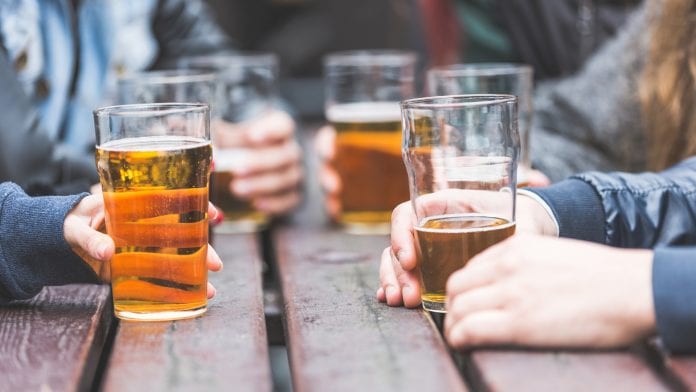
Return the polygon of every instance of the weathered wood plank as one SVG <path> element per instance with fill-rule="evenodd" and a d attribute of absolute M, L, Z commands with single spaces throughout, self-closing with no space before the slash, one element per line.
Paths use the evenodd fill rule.
<path fill-rule="evenodd" d="M 111 297 L 108 286 L 90 285 L 69 285 L 57 287 L 47 287 L 36 297 L 27 301 L 20 301 L 0 306 L 0 391 L 61 391 L 84 390 L 91 388 L 112 317 Z"/>
<path fill-rule="evenodd" d="M 272 387 L 262 296 L 261 264 L 255 238 L 251 235 L 216 235 L 215 247 L 225 264 L 223 271 L 210 275 L 210 279 L 217 289 L 217 295 L 209 304 L 209 309 L 205 315 L 196 319 L 170 322 L 148 323 L 121 322 L 118 329 L 104 384 L 105 391 L 217 390 L 254 391 L 269 391 Z"/>
<path fill-rule="evenodd" d="M 636 354 L 626 351 L 609 352 L 599 351 L 576 352 L 508 351 L 484 350 L 471 353 L 469 370 L 477 388 L 492 391 L 654 391 L 663 391 L 670 390 L 660 380 L 654 371 Z"/>
<path fill-rule="evenodd" d="M 282 290 L 284 298 L 288 345 L 293 384 L 296 391 L 360 391 L 365 390 L 388 391 L 420 391 L 427 390 L 460 391 L 466 388 L 438 333 L 424 311 L 389 307 L 376 301 L 375 294 L 378 284 L 378 261 L 382 250 L 388 243 L 387 236 L 351 236 L 337 231 L 290 229 L 279 232 L 276 243 Z"/>
<path fill-rule="evenodd" d="M 696 391 L 696 357 L 669 356 L 665 362 L 667 367 L 679 380 L 683 384 L 691 390 Z"/>

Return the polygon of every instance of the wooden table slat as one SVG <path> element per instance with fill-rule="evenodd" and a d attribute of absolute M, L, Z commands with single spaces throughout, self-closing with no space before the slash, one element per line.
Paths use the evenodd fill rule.
<path fill-rule="evenodd" d="M 214 390 L 256 391 L 270 391 L 272 386 L 262 294 L 261 265 L 258 246 L 254 235 L 215 235 L 215 248 L 225 264 L 223 271 L 210 274 L 210 281 L 217 287 L 217 295 L 210 303 L 206 314 L 196 319 L 167 322 L 144 323 L 120 322 L 104 386 L 105 391 Z"/>
<path fill-rule="evenodd" d="M 424 311 L 389 307 L 376 301 L 375 294 L 378 284 L 378 262 L 381 251 L 387 244 L 387 236 L 352 236 L 334 231 L 290 229 L 279 233 L 276 243 L 281 283 L 285 304 L 288 346 L 293 384 L 296 391 L 356 391 L 365 390 L 394 391 L 412 391 L 435 390 L 460 391 L 466 388 L 438 333 Z"/>
<path fill-rule="evenodd" d="M 664 391 L 669 389 L 639 355 L 626 351 L 607 351 L 566 352 L 538 351 L 510 351 L 483 350 L 472 353 L 470 358 L 471 370 L 475 374 L 471 378 L 476 380 L 476 387 L 492 391 Z"/>
<path fill-rule="evenodd" d="M 111 320 L 111 300 L 109 287 L 101 285 L 69 285 L 57 287 L 47 287 L 37 296 L 30 300 L 14 302 L 0 306 L 0 384 L 0 391 L 42 391 L 47 390 L 58 391 L 83 390 L 91 388 L 98 362 L 104 346 Z"/>
<path fill-rule="evenodd" d="M 696 391 L 696 357 L 672 356 L 666 359 L 666 366 L 679 380 L 679 381 L 689 389 Z"/>

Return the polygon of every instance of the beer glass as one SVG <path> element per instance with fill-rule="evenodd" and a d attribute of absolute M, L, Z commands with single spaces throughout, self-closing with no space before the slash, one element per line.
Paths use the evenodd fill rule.
<path fill-rule="evenodd" d="M 421 98 L 404 101 L 401 105 L 403 118 L 403 137 L 402 152 L 408 175 L 411 201 L 417 219 L 415 226 L 416 247 L 421 278 L 422 302 L 425 309 L 435 312 L 444 312 L 445 288 L 448 277 L 455 271 L 465 266 L 469 259 L 486 248 L 512 235 L 515 230 L 515 203 L 516 169 L 519 150 L 519 136 L 517 128 L 516 98 L 511 95 L 461 95 Z"/>
<path fill-rule="evenodd" d="M 433 68 L 428 71 L 427 75 L 429 95 L 479 94 L 509 94 L 517 96 L 518 100 L 519 130 L 521 142 L 521 152 L 518 171 L 518 186 L 528 186 L 527 174 L 531 167 L 529 144 L 533 110 L 533 70 L 531 66 L 523 64 L 501 63 L 472 63 Z"/>
<path fill-rule="evenodd" d="M 216 96 L 216 79 L 215 73 L 192 70 L 165 70 L 161 71 L 150 71 L 131 74 L 120 77 L 118 81 L 117 96 L 117 103 L 122 104 L 155 103 L 163 103 L 167 102 L 176 103 L 198 102 L 207 104 L 214 109 L 214 103 Z"/>
<path fill-rule="evenodd" d="M 157 321 L 195 317 L 206 312 L 207 275 L 206 260 L 208 248 L 208 187 L 212 150 L 209 134 L 209 107 L 205 104 L 170 104 L 141 104 L 114 106 L 97 109 L 94 113 L 96 132 L 96 163 L 103 192 L 107 233 L 115 241 L 116 251 L 111 261 L 112 292 L 116 317 L 126 320 Z"/>
<path fill-rule="evenodd" d="M 255 231 L 266 226 L 269 220 L 268 214 L 257 211 L 249 200 L 240 199 L 231 192 L 230 185 L 233 179 L 232 168 L 244 160 L 249 152 L 247 148 L 226 146 L 219 142 L 226 133 L 235 132 L 229 127 L 218 126 L 219 120 L 242 126 L 247 122 L 265 114 L 273 108 L 274 102 L 278 102 L 277 87 L 278 62 L 276 55 L 264 53 L 228 54 L 186 57 L 179 60 L 178 66 L 186 69 L 212 72 L 216 74 L 217 86 L 212 134 L 215 162 L 211 182 L 211 201 L 224 212 L 225 220 L 214 228 L 215 232 L 246 232 Z"/>
<path fill-rule="evenodd" d="M 406 176 L 400 156 L 401 130 L 399 101 L 414 97 L 414 73 L 416 58 L 414 53 L 395 51 L 359 51 L 355 52 L 340 52 L 327 56 L 324 61 L 326 98 L 325 105 L 325 116 L 336 131 L 335 157 L 334 164 L 341 181 L 340 201 L 342 208 L 338 221 L 351 233 L 389 233 L 391 211 L 399 203 L 408 199 Z"/>

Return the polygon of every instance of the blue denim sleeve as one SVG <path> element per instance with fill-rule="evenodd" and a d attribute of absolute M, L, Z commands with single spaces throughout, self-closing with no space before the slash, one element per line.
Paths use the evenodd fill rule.
<path fill-rule="evenodd" d="M 652 281 L 654 306 L 658 333 L 666 347 L 674 353 L 696 353 L 696 247 L 660 247 L 655 250 Z"/>
<path fill-rule="evenodd" d="M 45 286 L 75 283 L 86 283 L 97 282 L 97 277 L 90 267 L 71 250 L 63 236 L 63 225 L 66 214 L 87 194 L 67 196 L 28 197 L 18 185 L 3 182 L 0 186 L 0 302 L 11 300 L 32 298 Z"/>

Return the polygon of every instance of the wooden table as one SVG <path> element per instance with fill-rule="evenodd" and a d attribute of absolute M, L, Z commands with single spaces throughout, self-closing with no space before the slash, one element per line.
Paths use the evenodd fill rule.
<path fill-rule="evenodd" d="M 92 285 L 49 287 L 34 299 L 0 307 L 0 391 L 61 391 L 84 390 L 130 391 L 210 390 L 267 391 L 273 389 L 269 343 L 287 345 L 292 386 L 298 391 L 455 391 L 478 390 L 505 391 L 675 391 L 696 390 L 696 358 L 669 357 L 650 344 L 619 351 L 569 351 L 479 350 L 467 353 L 450 353 L 431 317 L 424 311 L 389 307 L 376 301 L 379 255 L 388 242 L 387 236 L 354 236 L 327 225 L 321 209 L 321 195 L 313 175 L 308 176 L 307 199 L 298 213 L 286 224 L 260 237 L 253 235 L 216 235 L 214 245 L 225 262 L 224 271 L 210 275 L 219 292 L 204 316 L 193 320 L 153 323 L 118 322 L 113 315 L 108 287 Z M 269 279 L 261 279 L 264 258 L 272 273 Z M 317 162 L 309 159 L 310 174 Z M 310 140 L 313 132 L 306 132 L 304 142 Z"/>

